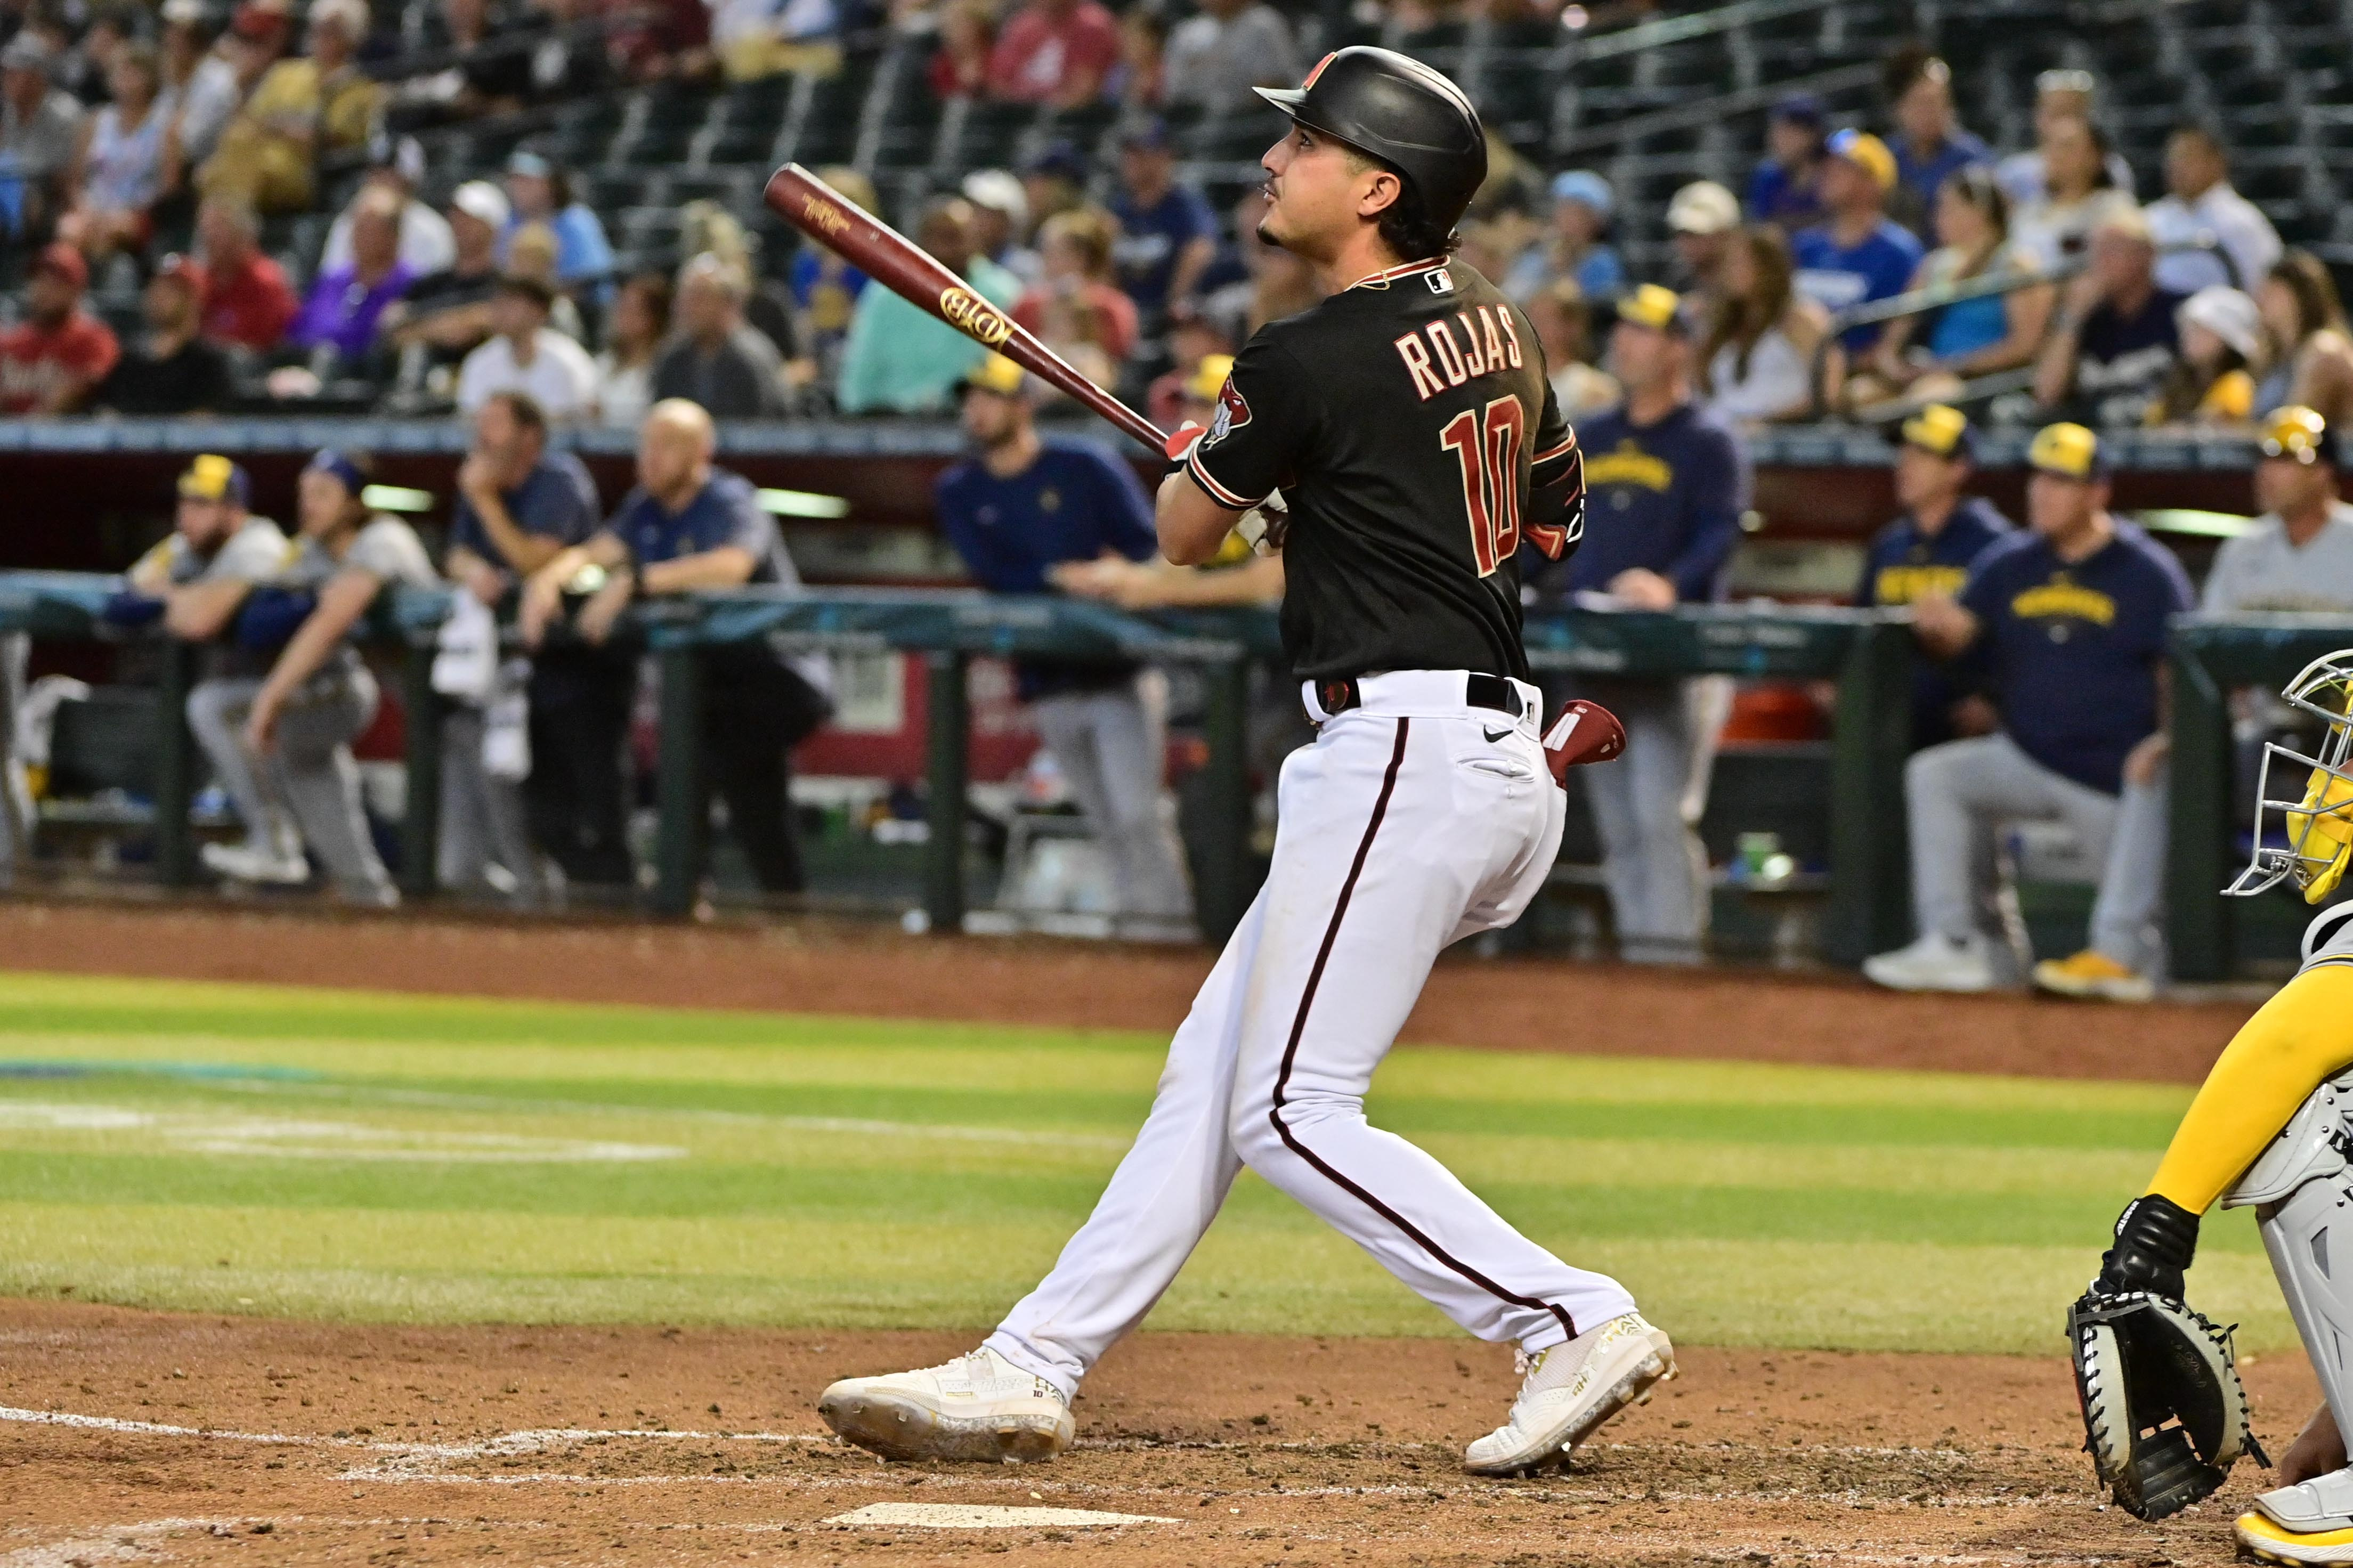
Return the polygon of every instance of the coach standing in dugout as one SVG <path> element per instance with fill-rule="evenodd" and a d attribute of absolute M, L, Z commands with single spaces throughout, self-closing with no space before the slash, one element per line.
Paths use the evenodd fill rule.
<path fill-rule="evenodd" d="M 636 486 L 600 531 L 584 543 L 560 552 L 526 584 L 519 623 L 526 646 L 541 647 L 568 592 L 586 591 L 570 624 L 575 634 L 592 647 L 606 644 L 634 598 L 764 584 L 798 589 L 799 580 L 775 520 L 761 508 L 755 489 L 744 477 L 714 467 L 715 430 L 708 413 L 691 402 L 673 398 L 655 404 L 640 426 Z M 831 716 L 831 701 L 763 638 L 704 648 L 702 734 L 706 777 L 728 805 L 730 829 L 765 893 L 799 892 L 805 879 L 789 795 L 789 750 Z M 621 760 L 617 747 L 602 764 L 614 770 L 614 789 L 619 790 Z"/>
<path fill-rule="evenodd" d="M 1864 608 L 1903 609 L 1927 596 L 1954 597 L 1966 581 L 1969 565 L 1986 547 L 2013 532 L 2016 526 L 1985 499 L 1963 494 L 1974 470 L 1974 433 L 1961 411 L 1941 404 L 1927 405 L 1902 423 L 1894 468 L 1894 489 L 1905 511 L 1875 534 L 1869 546 L 1854 603 Z M 1986 733 L 1998 721 L 1981 695 L 1981 662 L 1966 657 L 1949 663 L 1923 658 L 1915 665 L 1911 746 L 1915 751 L 1961 735 Z"/>
<path fill-rule="evenodd" d="M 1127 465 L 1098 444 L 1071 437 L 1039 437 L 1019 365 L 991 353 L 961 384 L 962 424 L 977 453 L 944 474 L 936 489 L 938 523 L 979 585 L 999 594 L 1051 592 L 1056 568 L 1111 556 L 1134 563 L 1157 555 L 1151 503 Z M 1018 691 L 1113 869 L 1116 917 L 1173 927 L 1190 919 L 1191 902 L 1177 843 L 1162 810 L 1166 699 L 1165 677 L 1134 662 L 1028 658 L 1016 662 Z"/>
<path fill-rule="evenodd" d="M 1693 313 L 1674 293 L 1646 284 L 1620 298 L 1608 358 L 1626 394 L 1621 407 L 1587 420 L 1579 431 L 1587 491 L 1585 541 L 1560 567 L 1534 562 L 1536 600 L 1619 610 L 1666 612 L 1679 604 L 1719 601 L 1750 491 L 1749 468 L 1736 434 L 1692 397 Z M 1708 861 L 1695 828 L 1704 810 L 1716 740 L 1729 710 L 1729 682 L 1723 677 L 1637 680 L 1578 677 L 1573 690 L 1618 712 L 1627 731 L 1626 754 L 1619 763 L 1584 772 L 1622 955 L 1639 963 L 1696 959 L 1708 925 Z"/>
<path fill-rule="evenodd" d="M 526 689 L 528 770 L 522 782 L 487 765 L 488 700 L 451 701 L 444 718 L 438 881 L 447 889 L 483 886 L 491 863 L 505 870 L 519 901 L 535 902 L 539 890 L 538 853 L 543 848 L 573 880 L 624 886 L 630 880 L 624 807 L 607 759 L 617 753 L 626 731 L 634 665 L 627 650 L 567 643 L 543 648 L 532 662 Z M 598 525 L 600 509 L 594 481 L 577 455 L 547 451 L 547 417 L 525 392 L 491 394 L 473 417 L 473 446 L 459 468 L 446 564 L 448 576 L 484 609 L 481 622 L 562 550 L 584 542 Z"/>

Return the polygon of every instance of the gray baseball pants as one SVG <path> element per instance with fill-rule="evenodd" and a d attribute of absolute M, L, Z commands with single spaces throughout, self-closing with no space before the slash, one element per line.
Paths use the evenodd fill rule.
<path fill-rule="evenodd" d="M 442 718 L 440 776 L 441 815 L 437 866 L 438 885 L 448 890 L 480 891 L 492 888 L 486 872 L 492 863 L 505 869 L 513 880 L 508 895 L 520 904 L 535 905 L 542 892 L 536 848 L 532 841 L 520 782 L 491 775 L 483 764 L 484 714 L 480 710 L 452 702 Z"/>
<path fill-rule="evenodd" d="M 1697 827 L 1705 808 L 1717 741 L 1729 710 L 1732 685 L 1725 677 L 1702 677 L 1680 681 L 1577 680 L 1573 692 L 1606 706 L 1620 719 L 1628 736 L 1624 755 L 1608 765 L 1579 769 L 1603 852 L 1602 868 L 1623 956 L 1633 962 L 1672 962 L 1694 958 L 1709 924 L 1709 866 Z"/>
<path fill-rule="evenodd" d="M 2151 973 L 2163 960 L 2156 922 L 2165 868 L 2168 789 L 2163 776 L 2151 785 L 2127 785 L 2114 796 L 2070 779 L 2033 761 L 2004 733 L 1953 741 L 1921 751 L 1906 765 L 1906 788 L 1915 904 L 1918 929 L 1959 940 L 1977 931 L 1991 882 L 1994 836 L 2004 822 L 2024 819 L 2063 821 L 2103 874 L 2091 921 L 2088 946 L 2137 973 Z"/>
<path fill-rule="evenodd" d="M 1049 695 L 1035 699 L 1030 706 L 1041 737 L 1065 778 L 1074 799 L 1112 861 L 1116 911 L 1121 915 L 1187 919 L 1193 906 L 1178 845 L 1161 812 L 1166 699 L 1166 678 L 1146 669 L 1127 684 L 1104 689 Z"/>
<path fill-rule="evenodd" d="M 262 682 L 249 678 L 202 680 L 189 693 L 186 714 L 192 730 L 250 834 L 263 835 L 280 803 L 291 813 L 307 847 L 323 863 L 338 892 L 358 902 L 385 904 L 396 901 L 396 892 L 370 837 L 361 795 L 360 776 L 349 745 L 374 719 L 379 694 L 374 677 L 363 668 L 345 678 L 315 679 L 282 710 L 273 749 L 267 757 L 256 758 L 246 748 L 241 730 Z"/>

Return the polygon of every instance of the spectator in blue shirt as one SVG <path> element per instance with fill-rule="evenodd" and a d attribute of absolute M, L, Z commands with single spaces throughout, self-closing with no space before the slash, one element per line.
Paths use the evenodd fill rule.
<path fill-rule="evenodd" d="M 539 647 L 547 637 L 568 591 L 586 595 L 570 619 L 573 634 L 594 647 L 607 644 L 622 614 L 639 595 L 664 595 L 763 585 L 797 590 L 799 580 L 776 527 L 748 479 L 714 467 L 715 432 L 709 414 L 691 401 L 670 399 L 654 404 L 640 428 L 636 486 L 595 536 L 554 556 L 526 584 L 519 622 L 526 646 Z M 764 892 L 798 892 L 805 881 L 790 802 L 789 750 L 831 716 L 829 698 L 761 638 L 709 647 L 703 653 L 702 733 L 705 776 L 727 804 L 729 828 Z M 608 765 L 621 766 L 617 749 Z M 583 569 L 596 568 L 584 584 Z"/>
<path fill-rule="evenodd" d="M 1788 233 L 1816 222 L 1823 214 L 1818 187 L 1827 139 L 1826 110 L 1820 100 L 1810 94 L 1794 94 L 1775 103 L 1767 120 L 1767 156 L 1753 170 L 1746 191 L 1746 204 L 1752 222 L 1775 224 Z"/>
<path fill-rule="evenodd" d="M 1072 437 L 1039 436 L 1020 367 L 992 354 L 965 378 L 960 417 L 976 454 L 944 475 L 936 489 L 939 526 L 980 586 L 1001 594 L 1057 592 L 1059 570 L 1112 557 L 1145 562 L 1158 553 L 1152 503 L 1130 467 L 1095 443 Z M 1191 903 L 1176 844 L 1160 808 L 1166 740 L 1166 682 L 1133 661 L 1079 661 L 1029 658 L 1017 662 L 1017 680 L 1043 741 L 1113 867 L 1116 913 L 1164 924 L 1189 919 Z"/>
<path fill-rule="evenodd" d="M 599 218 L 588 206 L 574 198 L 568 174 L 540 153 L 519 150 L 508 161 L 506 184 L 512 210 L 499 240 L 498 254 L 502 266 L 514 234 L 530 224 L 544 223 L 557 240 L 556 278 L 565 292 L 576 300 L 602 301 L 608 293 L 616 259 Z"/>
<path fill-rule="evenodd" d="M 1217 215 L 1198 191 L 1175 182 L 1175 150 L 1167 126 L 1155 119 L 1129 131 L 1121 140 L 1120 188 L 1111 205 L 1120 231 L 1112 251 L 1116 281 L 1136 307 L 1144 334 L 1157 338 L 1172 305 L 1195 298 L 1201 278 L 1217 255 L 1219 230 Z"/>
<path fill-rule="evenodd" d="M 1900 218 L 1915 230 L 1925 228 L 1939 189 L 1949 176 L 1974 164 L 1992 165 L 1993 149 L 1958 123 L 1952 94 L 1950 68 L 1945 60 L 1915 47 L 1897 53 L 1888 61 L 1886 85 L 1898 133 L 1893 142 L 1898 177 L 1895 205 Z"/>
<path fill-rule="evenodd" d="M 489 867 L 500 867 L 518 901 L 533 902 L 539 893 L 538 856 L 543 851 L 556 858 L 569 879 L 588 883 L 628 883 L 624 805 L 609 759 L 617 754 L 628 723 L 634 664 L 600 649 L 552 646 L 529 664 L 523 737 L 506 736 L 507 765 L 494 772 L 485 759 L 501 726 L 513 718 L 499 700 L 513 684 L 499 668 L 488 613 L 451 618 L 491 641 L 478 655 L 488 666 L 463 693 L 439 686 L 448 699 L 442 731 L 442 815 L 437 878 L 444 888 L 465 890 L 493 885 Z M 563 550 L 586 541 L 602 515 L 594 481 L 575 454 L 546 450 L 546 414 L 527 393 L 491 394 L 473 417 L 473 447 L 459 468 L 446 572 L 487 613 Z"/>
<path fill-rule="evenodd" d="M 1694 401 L 1694 313 L 1672 290 L 1643 284 L 1620 299 L 1607 358 L 1626 395 L 1621 407 L 1589 420 L 1579 430 L 1587 493 L 1584 539 L 1570 559 L 1533 579 L 1539 595 L 1590 607 L 1655 612 L 1718 599 L 1751 490 L 1747 460 L 1733 430 Z M 1604 862 L 1621 950 L 1629 959 L 1659 963 L 1694 959 L 1708 921 L 1706 857 L 1696 833 L 1716 740 L 1729 706 L 1729 683 L 1714 677 L 1677 681 L 1579 680 L 1573 690 L 1609 707 L 1625 723 L 1629 742 L 1622 760 L 1609 769 L 1583 769 Z"/>
<path fill-rule="evenodd" d="M 1970 565 L 1987 547 L 2014 532 L 2014 525 L 1986 500 L 1963 493 L 1974 471 L 1974 431 L 1957 408 L 1931 404 L 1903 422 L 1894 471 L 1895 496 L 1905 510 L 1871 540 L 1855 598 L 1858 606 L 1888 609 L 1911 606 L 1926 597 L 1951 599 L 1960 593 Z M 1982 696 L 1983 661 L 1966 655 L 1953 662 L 1920 659 L 1915 668 L 1912 732 L 1915 750 L 1992 730 L 1996 720 Z"/>
<path fill-rule="evenodd" d="M 1551 186 L 1553 232 L 1545 241 L 1523 253 L 1501 282 L 1506 292 L 1524 306 L 1552 283 L 1564 278 L 1574 280 L 1585 300 L 1601 302 L 1614 299 L 1627 287 L 1627 272 L 1617 252 L 1604 241 L 1614 210 L 1614 197 L 1608 182 L 1592 171 L 1574 170 L 1556 175 Z"/>
<path fill-rule="evenodd" d="M 1979 847 L 2007 820 L 2039 819 L 2066 823 L 2088 859 L 2105 868 L 2086 950 L 2062 963 L 2037 966 L 2037 982 L 2077 994 L 2144 1001 L 2152 994 L 2158 950 L 2146 915 L 2157 903 L 2148 857 L 2113 852 L 2115 844 L 2164 836 L 2162 658 L 2168 617 L 2192 606 L 2191 590 L 2178 561 L 2134 525 L 2110 516 L 2106 460 L 2098 437 L 2081 425 L 2057 424 L 2041 430 L 2030 447 L 2029 531 L 1997 542 L 1978 558 L 1957 599 L 1929 596 L 1915 604 L 1915 629 L 1930 651 L 1947 657 L 1981 647 L 2002 727 L 1995 733 L 1936 745 L 1915 754 L 1907 768 L 1906 791 L 1917 938 L 1910 946 L 1866 960 L 1863 973 L 1877 983 L 1901 990 L 1982 991 L 1996 984 Z"/>
<path fill-rule="evenodd" d="M 1916 237 L 1885 216 L 1885 204 L 1897 181 L 1896 161 L 1883 142 L 1868 133 L 1847 129 L 1831 138 L 1820 180 L 1820 195 L 1827 216 L 1822 224 L 1798 233 L 1792 241 L 1797 291 L 1834 313 L 1902 293 L 1924 253 Z M 1841 341 L 1852 361 L 1866 356 L 1883 329 L 1870 324 L 1847 331 Z"/>

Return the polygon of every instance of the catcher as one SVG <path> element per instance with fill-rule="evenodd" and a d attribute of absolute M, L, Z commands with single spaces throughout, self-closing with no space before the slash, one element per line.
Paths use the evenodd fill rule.
<path fill-rule="evenodd" d="M 2353 1563 L 2353 1475 L 2339 1432 L 2353 1415 L 2353 1279 L 2334 1276 L 2353 1251 L 2353 1237 L 2331 1235 L 2353 1191 L 2353 905 L 2323 910 L 2306 929 L 2300 972 L 2232 1038 L 2193 1100 L 2146 1193 L 2124 1208 L 2097 1278 L 2069 1315 L 2077 1384 L 2096 1470 L 2119 1504 L 2146 1520 L 2164 1517 L 2211 1495 L 2242 1452 L 2268 1464 L 2253 1440 L 2227 1332 L 2183 1305 L 2184 1274 L 2192 1259 L 2200 1215 L 2212 1205 L 2255 1207 L 2261 1234 L 2326 1397 L 2280 1467 L 2285 1485 L 2262 1495 L 2234 1527 L 2243 1551 L 2279 1563 Z M 2284 689 L 2285 703 L 2320 733 L 2309 754 L 2274 741 L 2263 752 L 2253 858 L 2226 892 L 2249 897 L 2286 880 L 2317 906 L 2339 888 L 2353 853 L 2353 648 L 2314 661 Z"/>

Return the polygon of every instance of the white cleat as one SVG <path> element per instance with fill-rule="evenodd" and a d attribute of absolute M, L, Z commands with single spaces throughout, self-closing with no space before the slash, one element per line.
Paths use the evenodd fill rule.
<path fill-rule="evenodd" d="M 1994 989 L 1996 979 L 1986 939 L 1976 932 L 1957 942 L 1939 932 L 1928 932 L 1905 948 L 1867 957 L 1861 965 L 1864 976 L 1879 985 L 1900 991 L 1975 993 Z"/>
<path fill-rule="evenodd" d="M 234 880 L 264 885 L 300 886 L 310 881 L 310 868 L 298 844 L 290 851 L 282 844 L 247 843 L 243 845 L 205 844 L 200 850 L 203 864 L 216 874 Z"/>
<path fill-rule="evenodd" d="M 1649 1403 L 1654 1386 L 1678 1373 L 1669 1336 L 1647 1322 L 1637 1311 L 1613 1318 L 1569 1342 L 1519 1361 L 1525 1377 L 1504 1426 L 1471 1444 L 1465 1454 L 1464 1468 L 1473 1475 L 1507 1476 L 1525 1473 L 1556 1460 L 1565 1463 L 1573 1447 L 1629 1405 Z"/>
<path fill-rule="evenodd" d="M 1066 1401 L 1055 1387 L 983 1347 L 940 1366 L 881 1376 L 839 1380 L 827 1388 L 818 1401 L 818 1413 L 837 1436 L 887 1458 L 1017 1463 L 1050 1458 L 1071 1446 L 1075 1426 Z"/>

